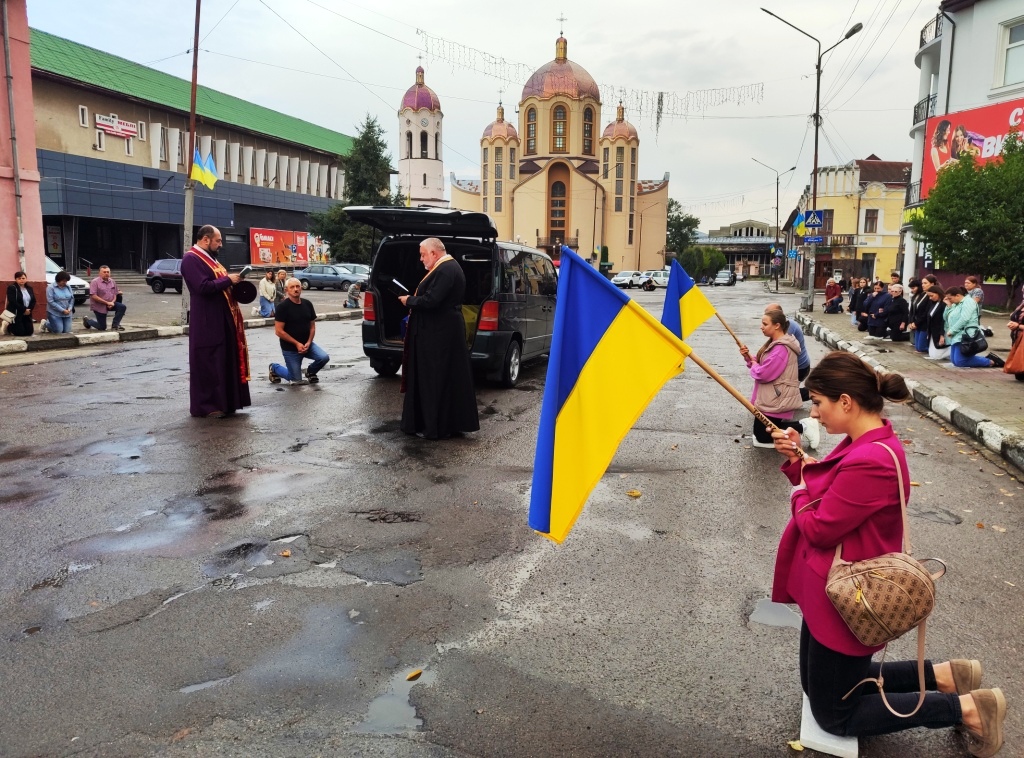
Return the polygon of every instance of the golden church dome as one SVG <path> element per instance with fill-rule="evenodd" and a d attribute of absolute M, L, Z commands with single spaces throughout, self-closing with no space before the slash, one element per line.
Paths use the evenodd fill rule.
<path fill-rule="evenodd" d="M 630 139 L 639 141 L 637 130 L 632 124 L 624 119 L 624 108 L 620 102 L 617 111 L 617 116 L 614 122 L 609 123 L 603 131 L 602 138 L 618 139 L 619 138 Z"/>
<path fill-rule="evenodd" d="M 518 133 L 514 126 L 510 123 L 504 120 L 504 109 L 500 104 L 497 109 L 497 116 L 496 120 L 487 126 L 484 131 L 482 137 L 485 138 L 495 138 L 502 137 L 508 140 L 514 139 L 518 140 Z"/>
<path fill-rule="evenodd" d="M 559 37 L 556 42 L 556 56 L 554 60 L 544 65 L 532 75 L 524 87 L 520 103 L 531 97 L 548 99 L 557 95 L 562 95 L 577 99 L 584 97 L 589 97 L 600 102 L 600 91 L 592 76 L 580 65 L 567 59 L 567 40 L 563 37 Z"/>

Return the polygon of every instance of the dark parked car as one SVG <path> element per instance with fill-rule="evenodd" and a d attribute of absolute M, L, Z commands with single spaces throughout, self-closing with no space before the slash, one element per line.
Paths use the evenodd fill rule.
<path fill-rule="evenodd" d="M 736 284 L 737 279 L 735 273 L 727 269 L 725 269 L 718 272 L 712 285 L 717 286 L 721 285 L 725 286 L 731 286 Z"/>
<path fill-rule="evenodd" d="M 181 273 L 181 259 L 162 259 L 154 262 L 147 270 L 145 276 L 146 283 L 150 286 L 155 293 L 162 293 L 168 288 L 173 288 L 178 293 L 182 293 L 183 279 Z"/>
<path fill-rule="evenodd" d="M 312 288 L 321 290 L 327 287 L 340 290 L 346 290 L 355 282 L 366 283 L 367 275 L 355 272 L 339 264 L 332 265 L 320 264 L 315 264 L 294 272 L 293 276 L 299 279 L 304 290 Z"/>
<path fill-rule="evenodd" d="M 494 223 L 486 214 L 436 208 L 351 207 L 344 209 L 352 219 L 373 226 L 384 234 L 375 255 L 364 301 L 362 332 L 364 351 L 375 371 L 382 376 L 394 375 L 401 367 L 403 348 L 402 320 L 408 312 L 397 299 L 404 289 L 412 292 L 426 273 L 419 258 L 419 242 L 428 237 L 439 237 L 449 253 L 462 267 L 467 282 L 462 312 L 466 320 L 467 342 L 475 372 L 510 388 L 518 382 L 522 361 L 549 353 L 557 289 L 557 272 L 550 258 L 542 252 L 519 244 L 499 241 Z"/>

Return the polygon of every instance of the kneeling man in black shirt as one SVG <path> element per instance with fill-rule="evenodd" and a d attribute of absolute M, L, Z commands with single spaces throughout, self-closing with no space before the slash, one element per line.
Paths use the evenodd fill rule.
<path fill-rule="evenodd" d="M 329 361 L 329 355 L 314 343 L 316 313 L 313 304 L 301 297 L 302 287 L 299 279 L 291 278 L 285 282 L 286 298 L 275 308 L 275 332 L 280 341 L 285 365 L 271 363 L 269 367 L 269 381 L 278 384 L 282 379 L 294 382 L 300 381 L 302 377 L 302 361 L 307 358 L 313 362 L 306 369 L 306 378 L 310 384 L 319 382 L 317 374 Z"/>

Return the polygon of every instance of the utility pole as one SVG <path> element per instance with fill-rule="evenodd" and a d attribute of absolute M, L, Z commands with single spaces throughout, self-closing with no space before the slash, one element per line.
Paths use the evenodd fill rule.
<path fill-rule="evenodd" d="M 188 150 L 185 164 L 187 168 L 184 188 L 185 194 L 184 223 L 184 250 L 190 249 L 193 243 L 195 181 L 191 177 L 196 135 L 196 107 L 198 64 L 198 51 L 200 27 L 200 16 L 201 0 L 196 0 L 191 89 L 189 132 Z M 190 295 L 188 287 L 183 282 L 182 291 L 180 323 L 183 327 L 189 325 Z M 172 150 L 168 145 L 168 155 Z"/>
<path fill-rule="evenodd" d="M 776 213 L 775 238 L 775 255 L 779 257 L 779 198 L 780 176 L 795 170 L 796 166 L 780 173 L 770 166 L 754 158 L 751 159 L 755 162 L 776 173 L 776 203 L 775 207 Z M 773 260 L 772 264 L 775 275 L 775 291 L 778 292 L 779 272 L 780 267 L 775 265 Z"/>

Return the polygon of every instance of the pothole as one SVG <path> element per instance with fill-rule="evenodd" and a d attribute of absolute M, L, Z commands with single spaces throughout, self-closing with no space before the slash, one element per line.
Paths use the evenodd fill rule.
<path fill-rule="evenodd" d="M 352 513 L 365 517 L 369 521 L 375 523 L 384 523 L 388 524 L 397 523 L 406 523 L 419 522 L 421 519 L 419 514 L 411 512 L 399 511 L 392 511 L 385 509 L 375 509 L 368 511 L 357 511 Z"/>

